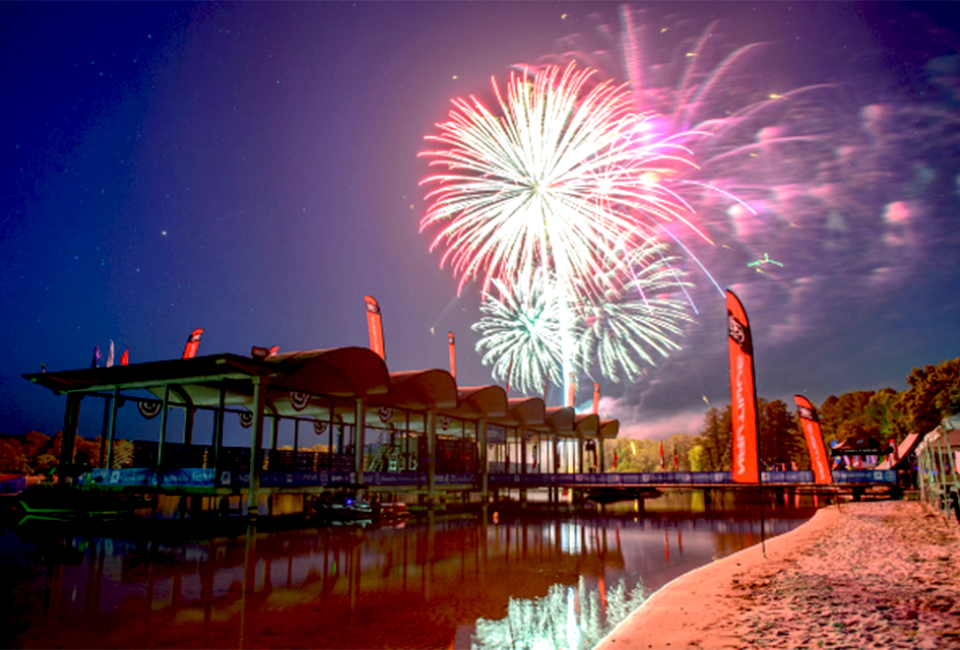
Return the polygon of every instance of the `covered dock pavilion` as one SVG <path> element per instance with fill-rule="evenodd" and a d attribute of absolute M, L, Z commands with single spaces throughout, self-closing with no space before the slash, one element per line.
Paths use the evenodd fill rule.
<path fill-rule="evenodd" d="M 432 504 L 441 492 L 457 491 L 487 500 L 489 473 L 579 473 L 604 470 L 603 441 L 617 437 L 620 422 L 578 413 L 571 407 L 547 407 L 539 397 L 509 398 L 501 386 L 459 387 L 451 373 L 440 369 L 391 372 L 382 358 L 369 348 L 348 347 L 249 357 L 229 353 L 121 366 L 30 374 L 23 377 L 66 397 L 61 465 L 70 466 L 75 462 L 78 436 L 101 437 L 100 455 L 89 467 L 72 467 L 83 489 L 140 491 L 196 497 L 246 496 L 247 512 L 255 516 L 263 499 L 282 493 L 308 494 L 344 488 L 413 493 Z M 131 441 L 120 422 L 123 407 L 134 403 L 142 418 L 159 418 L 159 424 L 139 422 L 136 428 L 155 427 L 153 439 Z M 80 431 L 81 409 L 92 396 L 103 400 L 100 431 Z M 249 446 L 224 445 L 228 414 L 249 430 Z M 279 448 L 280 424 L 293 422 L 293 448 Z M 212 431 L 204 432 L 196 423 L 199 410 L 212 413 Z M 171 414 L 179 410 L 183 431 L 173 431 Z M 302 449 L 301 434 L 321 443 Z"/>

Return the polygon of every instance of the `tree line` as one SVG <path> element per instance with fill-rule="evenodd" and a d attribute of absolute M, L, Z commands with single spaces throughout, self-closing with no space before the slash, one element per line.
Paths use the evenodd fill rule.
<path fill-rule="evenodd" d="M 826 445 L 863 435 L 885 442 L 892 440 L 898 444 L 911 433 L 925 434 L 932 430 L 944 419 L 960 413 L 960 358 L 914 369 L 906 379 L 908 387 L 903 393 L 887 387 L 878 391 L 856 391 L 826 398 L 818 408 L 821 429 Z M 705 414 L 702 427 L 696 435 L 678 433 L 663 441 L 619 439 L 606 447 L 606 467 L 621 472 L 661 472 L 660 449 L 663 445 L 666 471 L 674 470 L 674 453 L 678 456 L 678 471 L 730 471 L 732 461 L 732 426 L 730 404 L 720 408 L 710 408 Z M 757 399 L 761 463 L 768 468 L 780 463 L 803 469 L 810 469 L 810 459 L 795 408 L 787 406 L 782 400 Z"/>

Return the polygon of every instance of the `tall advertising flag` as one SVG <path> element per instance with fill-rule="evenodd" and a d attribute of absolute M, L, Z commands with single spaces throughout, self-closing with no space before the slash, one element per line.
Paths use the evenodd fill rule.
<path fill-rule="evenodd" d="M 592 410 L 592 414 L 598 414 L 599 401 L 600 397 L 599 384 L 595 382 L 594 385 L 593 395 Z"/>
<path fill-rule="evenodd" d="M 381 358 L 385 360 L 385 348 L 382 324 L 382 319 L 380 310 L 377 300 L 370 296 L 365 296 L 368 328 L 370 344 L 370 349 L 377 353 Z"/>
<path fill-rule="evenodd" d="M 832 484 L 833 480 L 828 458 L 824 444 L 819 420 L 815 409 L 808 399 L 800 395 L 795 395 L 795 401 L 798 408 L 802 428 L 806 441 L 816 484 Z"/>
<path fill-rule="evenodd" d="M 124 353 L 121 356 L 120 361 L 120 365 L 123 366 L 127 366 L 129 362 L 129 350 L 125 349 Z"/>
<path fill-rule="evenodd" d="M 741 303 L 734 293 L 728 290 L 726 294 L 729 361 L 730 370 L 733 458 L 732 480 L 739 483 L 759 483 L 760 477 L 758 458 L 758 428 L 752 338 L 747 315 Z"/>
<path fill-rule="evenodd" d="M 455 338 L 453 332 L 448 332 L 448 342 L 450 362 L 450 372 L 453 377 L 456 378 L 456 365 L 455 342 Z"/>
<path fill-rule="evenodd" d="M 566 406 L 573 408 L 575 405 L 575 398 L 576 390 L 575 375 L 571 372 L 569 375 L 569 379 Z"/>
<path fill-rule="evenodd" d="M 203 328 L 199 328 L 192 331 L 188 338 L 183 355 L 182 359 L 190 359 L 196 357 L 199 345 L 203 332 Z"/>

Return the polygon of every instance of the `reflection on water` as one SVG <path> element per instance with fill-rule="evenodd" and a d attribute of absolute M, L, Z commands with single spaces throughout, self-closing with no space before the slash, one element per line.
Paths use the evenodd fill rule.
<path fill-rule="evenodd" d="M 628 593 L 623 578 L 607 593 L 602 580 L 597 590 L 590 590 L 587 586 L 582 576 L 576 588 L 552 584 L 545 597 L 537 599 L 510 599 L 507 617 L 499 621 L 477 620 L 473 646 L 477 650 L 494 650 L 508 648 L 517 650 L 590 649 L 641 604 L 647 595 L 640 582 Z"/>
<path fill-rule="evenodd" d="M 601 513 L 561 516 L 531 509 L 453 517 L 427 516 L 398 527 L 318 527 L 268 532 L 253 527 L 202 533 L 177 529 L 152 538 L 137 535 L 136 526 L 69 537 L 44 528 L 5 530 L 0 538 L 0 566 L 11 585 L 4 602 L 3 645 L 21 647 L 250 647 L 403 648 L 588 647 L 648 593 L 681 574 L 760 540 L 759 513 L 726 497 L 694 504 L 687 494 L 648 502 L 646 513 L 627 503 Z M 770 536 L 788 531 L 813 514 L 812 503 L 787 503 L 766 512 L 765 534 Z"/>

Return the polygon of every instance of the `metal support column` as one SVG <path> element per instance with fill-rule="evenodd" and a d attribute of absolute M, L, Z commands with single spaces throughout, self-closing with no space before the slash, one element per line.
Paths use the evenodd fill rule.
<path fill-rule="evenodd" d="M 479 448 L 478 452 L 479 464 L 478 470 L 480 475 L 480 488 L 482 503 L 486 506 L 488 499 L 488 473 L 487 450 L 487 420 L 483 418 L 478 421 L 478 430 Z"/>
<path fill-rule="evenodd" d="M 222 384 L 219 390 L 218 408 L 215 415 L 213 442 L 213 458 L 208 460 L 208 465 L 212 466 L 215 470 L 215 482 L 219 482 L 219 469 L 222 452 L 226 393 L 226 389 Z"/>
<path fill-rule="evenodd" d="M 598 470 L 601 474 L 605 472 L 605 455 L 604 442 L 601 434 L 598 431 L 598 437 L 596 442 L 598 449 Z"/>
<path fill-rule="evenodd" d="M 527 456 L 527 447 L 526 442 L 527 432 L 525 425 L 521 424 L 519 431 L 519 441 L 520 445 L 519 453 L 520 469 L 519 474 L 526 474 Z"/>
<path fill-rule="evenodd" d="M 261 455 L 263 440 L 264 416 L 267 388 L 267 381 L 265 377 L 252 377 L 254 410 L 250 455 L 250 471 L 248 495 L 248 517 L 257 518 L 259 507 L 260 475 L 262 466 Z"/>
<path fill-rule="evenodd" d="M 427 497 L 430 504 L 434 504 L 435 490 L 436 450 L 436 409 L 431 409 L 426 412 L 427 460 Z"/>
<path fill-rule="evenodd" d="M 104 409 L 101 436 L 100 439 L 100 452 L 97 466 L 101 468 L 105 467 L 106 458 L 105 457 L 107 448 L 106 443 L 109 431 L 109 421 L 112 399 L 108 397 L 104 399 Z"/>
<path fill-rule="evenodd" d="M 159 479 L 159 471 L 161 467 L 163 449 L 166 437 L 167 419 L 167 413 L 169 404 L 170 384 L 168 383 L 164 385 L 164 393 L 161 414 L 161 420 L 156 462 L 156 468 L 158 471 L 158 481 Z"/>
<path fill-rule="evenodd" d="M 76 442 L 78 431 L 80 405 L 83 395 L 76 393 L 68 393 L 64 422 L 63 438 L 61 450 L 60 465 L 72 464 L 74 459 Z M 67 482 L 64 475 L 61 475 L 59 481 L 60 486 L 66 486 Z"/>
<path fill-rule="evenodd" d="M 584 473 L 584 443 L 582 434 L 578 433 L 577 436 L 577 457 L 575 460 L 578 466 L 577 473 Z"/>
<path fill-rule="evenodd" d="M 192 445 L 194 420 L 197 409 L 186 404 L 184 414 L 184 432 L 183 439 L 184 445 Z"/>
<path fill-rule="evenodd" d="M 106 444 L 107 451 L 105 468 L 109 470 L 113 469 L 114 443 L 116 430 L 117 410 L 119 406 L 120 394 L 120 389 L 116 386 L 114 393 L 111 406 L 110 417 L 110 421 L 107 439 L 102 441 L 101 444 Z"/>
<path fill-rule="evenodd" d="M 363 467 L 364 457 L 365 419 L 365 398 L 356 398 L 355 407 L 354 454 L 354 470 L 356 473 L 356 483 L 362 485 L 364 481 L 364 471 Z"/>

